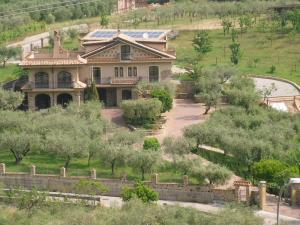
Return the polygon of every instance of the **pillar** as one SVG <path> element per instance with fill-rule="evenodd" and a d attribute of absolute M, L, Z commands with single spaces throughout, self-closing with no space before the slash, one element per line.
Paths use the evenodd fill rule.
<path fill-rule="evenodd" d="M 76 92 L 78 93 L 75 93 L 75 97 L 76 99 L 75 100 L 78 106 L 80 106 L 81 100 L 81 96 L 80 92 Z"/>
<path fill-rule="evenodd" d="M 239 193 L 239 187 L 237 184 L 235 187 L 235 200 L 238 204 L 240 202 Z"/>
<path fill-rule="evenodd" d="M 188 186 L 189 184 L 189 177 L 186 175 L 184 175 L 183 178 L 183 182 L 184 186 Z"/>
<path fill-rule="evenodd" d="M 151 180 L 151 184 L 155 185 L 158 184 L 158 178 L 159 180 L 158 176 L 160 176 L 156 173 L 152 175 Z"/>
<path fill-rule="evenodd" d="M 296 207 L 297 205 L 297 191 L 295 185 L 291 185 L 291 205 L 292 207 Z"/>
<path fill-rule="evenodd" d="M 1 163 L 0 166 L 0 175 L 4 175 L 6 172 L 6 165 L 3 163 Z"/>
<path fill-rule="evenodd" d="M 250 196 L 251 198 L 250 193 L 250 186 L 246 186 L 246 200 L 247 204 L 250 204 Z"/>
<path fill-rule="evenodd" d="M 91 172 L 91 179 L 96 179 L 97 177 L 96 173 L 96 169 L 92 169 Z"/>
<path fill-rule="evenodd" d="M 262 209 L 263 210 L 266 204 L 266 182 L 264 181 L 260 181 L 259 186 L 259 205 L 260 209 Z"/>
<path fill-rule="evenodd" d="M 61 167 L 60 172 L 60 177 L 65 178 L 66 176 L 66 171 L 65 167 Z"/>
<path fill-rule="evenodd" d="M 35 176 L 36 174 L 36 166 L 35 165 L 31 165 L 30 170 L 30 174 L 31 176 Z"/>

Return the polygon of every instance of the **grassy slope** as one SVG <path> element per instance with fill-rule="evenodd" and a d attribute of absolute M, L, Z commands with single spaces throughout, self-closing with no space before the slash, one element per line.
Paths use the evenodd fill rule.
<path fill-rule="evenodd" d="M 12 80 L 17 78 L 17 74 L 15 72 L 17 68 L 17 66 L 15 65 L 7 65 L 5 68 L 1 67 L 0 68 L 0 83 L 7 81 Z"/>
<path fill-rule="evenodd" d="M 238 39 L 241 45 L 242 53 L 242 58 L 240 64 L 236 67 L 245 74 L 270 75 L 285 78 L 300 84 L 300 34 L 297 34 L 293 41 L 289 39 L 288 35 L 276 35 L 272 45 L 270 40 L 267 39 L 267 34 L 250 31 Z M 213 50 L 201 59 L 199 62 L 205 66 L 212 66 L 217 64 L 226 64 L 230 63 L 230 50 L 228 47 L 231 42 L 231 36 L 224 37 L 222 31 L 217 30 L 215 31 L 209 31 L 209 35 L 213 41 Z M 196 55 L 192 45 L 192 40 L 196 32 L 194 31 L 181 31 L 180 34 L 176 40 L 170 42 L 170 46 L 176 48 L 177 52 L 177 65 L 186 66 L 188 60 Z M 268 74 L 272 65 L 276 65 L 276 72 L 273 74 Z M 258 59 L 259 61 L 255 66 L 254 59 Z"/>
<path fill-rule="evenodd" d="M 60 167 L 64 166 L 64 159 L 60 158 L 56 156 L 42 153 L 38 154 L 36 153 L 27 155 L 19 166 L 15 164 L 13 156 L 7 151 L 0 151 L 0 162 L 5 163 L 7 168 L 7 172 L 29 172 L 30 165 L 36 165 L 38 174 L 59 174 Z M 88 176 L 90 175 L 89 171 L 94 167 L 97 171 L 97 176 L 100 178 L 120 178 L 126 173 L 129 180 L 134 180 L 141 178 L 140 172 L 136 171 L 131 168 L 124 166 L 116 166 L 115 176 L 111 176 L 111 169 L 109 164 L 105 164 L 102 160 L 92 160 L 89 168 L 88 163 L 87 165 L 88 159 L 86 158 L 77 158 L 71 161 L 70 166 L 68 170 L 68 175 L 73 176 Z M 165 182 L 182 182 L 182 176 L 174 171 L 168 169 L 159 172 L 159 177 L 160 181 Z M 195 179 L 190 179 L 190 183 L 197 183 Z M 146 176 L 146 180 L 150 180 L 150 176 L 148 173 Z"/>

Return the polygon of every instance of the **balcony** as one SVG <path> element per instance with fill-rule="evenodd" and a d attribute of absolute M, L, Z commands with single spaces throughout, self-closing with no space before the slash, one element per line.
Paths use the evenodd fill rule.
<path fill-rule="evenodd" d="M 32 82 L 33 89 L 34 88 L 46 89 L 49 88 L 49 82 L 35 82 L 37 83 Z"/>
<path fill-rule="evenodd" d="M 74 83 L 72 82 L 58 82 L 57 84 L 57 88 L 73 88 L 74 87 Z"/>
<path fill-rule="evenodd" d="M 133 60 L 134 56 L 133 58 L 133 54 L 129 53 L 122 53 L 120 54 L 119 52 L 119 56 L 120 60 L 128 61 L 129 60 Z"/>
<path fill-rule="evenodd" d="M 74 88 L 74 82 L 60 82 L 55 84 L 43 82 L 41 83 L 33 82 L 29 82 L 24 86 L 26 90 L 27 89 L 55 89 L 57 88 L 70 89 Z"/>

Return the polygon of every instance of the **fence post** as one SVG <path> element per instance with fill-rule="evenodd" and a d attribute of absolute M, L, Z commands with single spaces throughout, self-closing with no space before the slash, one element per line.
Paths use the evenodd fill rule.
<path fill-rule="evenodd" d="M 3 163 L 1 163 L 0 166 L 0 174 L 3 175 L 6 173 L 6 165 Z"/>
<path fill-rule="evenodd" d="M 152 186 L 153 185 L 157 185 L 158 183 L 159 176 L 156 172 L 155 174 L 152 174 L 151 181 Z"/>
<path fill-rule="evenodd" d="M 36 174 L 36 166 L 35 165 L 31 165 L 30 170 L 30 174 L 31 176 L 35 176 Z"/>
<path fill-rule="evenodd" d="M 262 209 L 263 210 L 266 204 L 266 182 L 264 181 L 260 181 L 259 186 L 259 205 L 260 209 Z"/>
<path fill-rule="evenodd" d="M 293 185 L 291 185 L 291 205 L 292 207 L 296 207 L 297 203 L 297 191 L 295 186 Z"/>
<path fill-rule="evenodd" d="M 189 177 L 186 175 L 184 175 L 183 178 L 183 183 L 185 187 L 189 185 Z"/>
<path fill-rule="evenodd" d="M 96 179 L 97 178 L 96 169 L 92 169 L 91 172 L 91 179 Z"/>
<path fill-rule="evenodd" d="M 61 167 L 60 172 L 60 177 L 65 178 L 66 176 L 66 171 L 65 167 Z"/>

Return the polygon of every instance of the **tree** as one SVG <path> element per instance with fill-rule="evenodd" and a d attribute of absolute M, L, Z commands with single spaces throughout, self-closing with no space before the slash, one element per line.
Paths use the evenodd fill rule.
<path fill-rule="evenodd" d="M 161 152 L 157 151 L 150 151 L 144 150 L 140 150 L 138 151 L 134 151 L 129 158 L 129 165 L 141 173 L 141 180 L 144 181 L 145 179 L 145 173 L 153 172 L 151 171 L 157 166 L 159 161 L 161 158 Z"/>
<path fill-rule="evenodd" d="M 152 189 L 148 187 L 142 182 L 140 182 L 140 181 L 136 183 L 134 188 L 130 188 L 126 187 L 123 189 L 121 194 L 123 201 L 128 201 L 134 198 L 138 198 L 139 199 L 143 202 L 145 203 L 149 203 L 153 202 L 158 201 L 159 197 L 159 194 Z"/>
<path fill-rule="evenodd" d="M 74 185 L 74 187 L 75 193 L 79 194 L 92 195 L 92 196 L 96 195 L 100 195 L 108 191 L 107 187 L 103 185 L 103 184 L 98 181 L 92 180 L 83 179 L 79 181 Z"/>
<path fill-rule="evenodd" d="M 87 94 L 87 100 L 90 101 L 98 101 L 100 100 L 98 91 L 96 87 L 95 82 L 92 82 L 90 87 L 88 87 Z"/>
<path fill-rule="evenodd" d="M 194 48 L 200 55 L 204 55 L 211 51 L 212 49 L 212 42 L 207 31 L 203 30 L 204 31 L 200 31 L 193 40 L 193 44 Z"/>
<path fill-rule="evenodd" d="M 111 172 L 113 176 L 115 173 L 115 168 L 118 163 L 123 163 L 129 160 L 130 154 L 134 154 L 132 151 L 133 145 L 137 143 L 141 140 L 143 135 L 141 133 L 137 132 L 129 132 L 126 130 L 122 129 L 118 129 L 118 130 L 108 136 L 107 140 L 103 145 L 99 153 L 99 155 L 102 159 L 105 162 L 109 163 L 111 167 Z"/>
<path fill-rule="evenodd" d="M 166 137 L 163 141 L 163 149 L 165 153 L 170 154 L 174 160 L 176 156 L 182 156 L 190 153 L 192 149 L 190 140 L 189 140 L 186 138 L 180 137 L 176 138 L 172 137 Z"/>
<path fill-rule="evenodd" d="M 73 40 L 77 38 L 79 34 L 77 30 L 75 29 L 68 29 L 67 34 L 69 38 Z"/>
<path fill-rule="evenodd" d="M 240 44 L 236 42 L 234 42 L 229 46 L 231 50 L 232 55 L 231 53 L 231 62 L 236 65 L 238 64 L 241 57 Z"/>
<path fill-rule="evenodd" d="M 0 63 L 2 63 L 2 66 L 5 67 L 8 60 L 12 58 L 19 57 L 21 53 L 21 52 L 20 48 L 12 47 L 2 47 L 4 46 L 0 47 Z"/>
<path fill-rule="evenodd" d="M 3 110 L 16 110 L 22 103 L 24 99 L 24 94 L 20 93 L 22 92 L 7 91 L 3 89 L 0 86 L 0 109 Z"/>
<path fill-rule="evenodd" d="M 162 111 L 163 113 L 171 110 L 173 105 L 173 99 L 171 95 L 166 89 L 160 88 L 154 88 L 151 92 L 151 97 L 159 99 L 162 103 Z"/>
<path fill-rule="evenodd" d="M 223 32 L 224 36 L 229 33 L 230 29 L 233 25 L 231 21 L 227 18 L 222 18 L 222 23 L 221 23 L 223 28 Z"/>
<path fill-rule="evenodd" d="M 159 142 L 157 138 L 153 137 L 147 137 L 149 138 L 145 138 L 144 142 L 143 147 L 145 150 L 151 150 L 158 151 L 160 148 L 161 147 Z"/>

